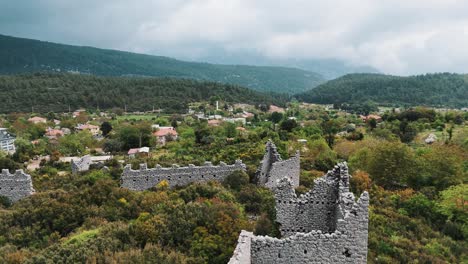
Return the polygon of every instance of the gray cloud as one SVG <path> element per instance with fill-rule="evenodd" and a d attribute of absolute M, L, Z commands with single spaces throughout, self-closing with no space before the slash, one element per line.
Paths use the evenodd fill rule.
<path fill-rule="evenodd" d="M 77 1 L 55 0 L 27 0 L 9 1 L 0 2 L 0 33 L 5 34 L 71 44 L 85 45 L 193 59 L 208 57 L 214 53 L 235 54 L 254 54 L 271 58 L 294 58 L 301 59 L 334 58 L 357 64 L 371 65 L 384 72 L 394 74 L 412 74 L 443 71 L 466 72 L 468 64 L 468 2 L 453 0 L 336 0 L 322 1 L 300 0 L 279 1 L 271 0 L 151 0 L 130 1 L 118 0 L 87 0 Z"/>

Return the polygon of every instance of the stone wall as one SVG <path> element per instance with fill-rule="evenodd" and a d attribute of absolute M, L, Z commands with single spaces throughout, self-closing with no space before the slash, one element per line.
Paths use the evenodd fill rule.
<path fill-rule="evenodd" d="M 260 186 L 264 186 L 273 190 L 276 186 L 277 181 L 285 177 L 286 177 L 292 181 L 294 187 L 299 187 L 300 167 L 300 161 L 299 152 L 297 152 L 295 156 L 287 160 L 282 160 L 280 155 L 278 152 L 276 147 L 270 139 L 266 144 L 266 148 L 264 156 L 262 160 L 256 173 L 257 181 Z"/>
<path fill-rule="evenodd" d="M 277 221 L 280 225 L 280 230 L 283 237 L 287 236 L 300 232 L 309 232 L 313 230 L 319 230 L 323 232 L 333 232 L 336 228 L 336 223 L 339 212 L 338 208 L 341 196 L 349 193 L 349 176 L 347 167 L 345 163 L 341 163 L 336 166 L 324 176 L 315 180 L 313 189 L 297 198 L 294 190 L 294 186 L 286 177 L 277 182 L 277 189 L 275 190 Z"/>
<path fill-rule="evenodd" d="M 229 264 L 236 264 L 251 263 L 255 264 L 286 263 L 366 263 L 367 257 L 368 219 L 369 194 L 364 192 L 356 203 L 353 193 L 349 192 L 349 175 L 346 163 L 341 163 L 322 177 L 315 180 L 314 188 L 307 193 L 297 198 L 292 181 L 286 177 L 278 181 L 275 190 L 277 221 L 280 225 L 282 235 L 281 239 L 264 236 L 255 236 L 251 233 L 243 231 L 239 239 L 239 243 Z"/>
<path fill-rule="evenodd" d="M 235 164 L 231 165 L 221 162 L 219 166 L 215 166 L 210 162 L 206 162 L 204 166 L 200 166 L 190 165 L 186 167 L 180 167 L 174 164 L 172 168 L 163 168 L 158 165 L 154 168 L 148 169 L 146 164 L 140 164 L 140 170 L 132 170 L 130 165 L 125 166 L 121 179 L 121 187 L 139 191 L 148 189 L 153 187 L 163 180 L 168 182 L 170 187 L 187 185 L 193 182 L 206 182 L 211 180 L 222 181 L 229 175 L 238 170 L 246 171 L 246 167 L 241 160 L 236 160 Z"/>
<path fill-rule="evenodd" d="M 239 236 L 238 243 L 234 251 L 233 255 L 228 263 L 229 264 L 238 264 L 251 263 L 251 254 L 250 256 L 251 243 L 252 239 L 256 236 L 251 232 L 247 232 L 249 231 L 242 230 L 240 235 Z"/>
<path fill-rule="evenodd" d="M 10 201 L 15 202 L 25 197 L 29 196 L 35 192 L 33 188 L 31 176 L 29 174 L 25 174 L 22 170 L 18 170 L 12 174 L 9 173 L 8 169 L 3 169 L 0 175 L 0 196 L 9 197 Z"/>
<path fill-rule="evenodd" d="M 90 155 L 86 155 L 76 160 L 71 160 L 71 165 L 72 173 L 75 174 L 79 173 L 80 172 L 88 171 L 92 162 L 91 157 Z"/>
<path fill-rule="evenodd" d="M 287 238 L 281 239 L 259 236 L 252 238 L 251 243 L 251 263 L 257 264 L 284 263 L 367 263 L 368 214 L 369 196 L 365 191 L 358 201 L 353 204 L 350 211 L 349 210 L 343 218 L 338 220 L 336 230 L 332 233 L 326 233 L 319 231 L 312 231 L 308 233 L 298 233 Z"/>

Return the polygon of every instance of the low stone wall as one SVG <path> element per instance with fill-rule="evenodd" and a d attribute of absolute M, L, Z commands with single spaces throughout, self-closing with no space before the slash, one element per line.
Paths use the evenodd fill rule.
<path fill-rule="evenodd" d="M 160 182 L 164 180 L 168 182 L 170 187 L 187 185 L 194 182 L 206 182 L 211 180 L 222 181 L 229 175 L 238 170 L 245 171 L 246 167 L 241 160 L 236 160 L 235 164 L 229 165 L 223 162 L 216 166 L 215 166 L 210 162 L 206 162 L 204 166 L 200 166 L 190 165 L 186 167 L 180 167 L 174 164 L 172 168 L 163 168 L 158 165 L 154 168 L 149 169 L 146 164 L 140 164 L 140 170 L 135 170 L 131 169 L 131 165 L 126 165 L 121 178 L 121 187 L 139 191 L 148 189 L 154 187 Z"/>
<path fill-rule="evenodd" d="M 300 156 L 298 151 L 295 156 L 287 160 L 282 160 L 280 155 L 277 150 L 277 148 L 273 142 L 270 139 L 266 144 L 264 157 L 263 158 L 256 173 L 257 181 L 260 186 L 264 186 L 273 190 L 276 186 L 277 181 L 285 177 L 291 180 L 294 187 L 299 187 L 300 167 Z"/>
<path fill-rule="evenodd" d="M 0 175 L 0 196 L 9 197 L 10 201 L 15 202 L 25 197 L 29 196 L 35 192 L 33 188 L 31 176 L 23 172 L 23 170 L 17 170 L 14 174 L 9 173 L 8 169 L 3 169 Z"/>

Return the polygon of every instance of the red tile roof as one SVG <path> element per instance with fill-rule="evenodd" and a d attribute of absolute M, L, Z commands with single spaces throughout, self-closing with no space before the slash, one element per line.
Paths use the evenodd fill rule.
<path fill-rule="evenodd" d="M 173 136 L 177 136 L 178 134 L 176 130 L 172 127 L 168 128 L 162 128 L 152 134 L 155 136 L 160 137 L 169 135 Z"/>

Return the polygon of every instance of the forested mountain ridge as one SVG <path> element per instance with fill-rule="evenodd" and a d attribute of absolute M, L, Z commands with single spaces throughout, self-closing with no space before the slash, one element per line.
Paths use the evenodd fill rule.
<path fill-rule="evenodd" d="M 126 106 L 129 111 L 146 111 L 161 108 L 166 111 L 177 112 L 183 112 L 187 110 L 187 104 L 191 102 L 207 100 L 214 96 L 226 102 L 237 102 L 257 104 L 284 104 L 287 99 L 287 95 L 270 95 L 233 85 L 184 79 L 162 78 L 101 77 L 89 75 L 46 73 L 38 73 L 34 74 L 12 75 L 0 76 L 0 113 L 17 112 L 29 112 L 33 107 L 36 112 L 52 112 L 68 111 L 69 106 L 73 109 L 81 107 L 94 109 L 98 107 L 101 109 L 122 108 Z"/>
<path fill-rule="evenodd" d="M 298 95 L 296 97 L 307 102 L 332 104 L 330 103 L 348 103 L 353 104 L 368 101 L 372 101 L 379 104 L 395 106 L 400 105 L 420 105 L 435 106 L 464 107 L 468 106 L 468 75 L 445 73 L 437 73 L 435 74 L 429 74 L 405 77 L 377 74 L 350 74 L 334 80 L 329 81 L 311 90 Z"/>
<path fill-rule="evenodd" d="M 325 81 L 321 75 L 308 71 L 293 68 L 281 67 L 272 67 L 237 65 L 224 65 L 182 61 L 166 57 L 140 54 L 120 51 L 59 44 L 35 40 L 0 35 L 0 74 L 14 74 L 43 71 L 50 72 L 75 72 L 106 76 L 170 77 L 212 81 L 239 85 L 261 91 L 271 91 L 285 93 L 298 93 L 312 88 Z"/>

